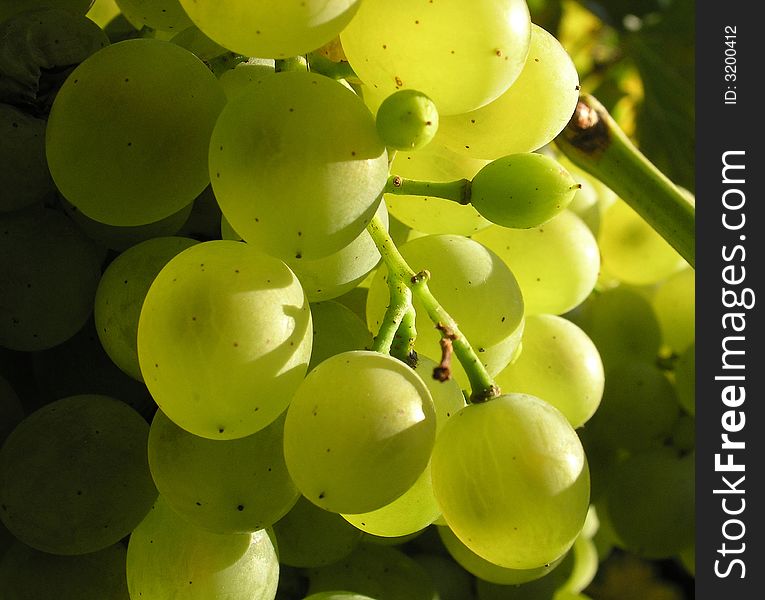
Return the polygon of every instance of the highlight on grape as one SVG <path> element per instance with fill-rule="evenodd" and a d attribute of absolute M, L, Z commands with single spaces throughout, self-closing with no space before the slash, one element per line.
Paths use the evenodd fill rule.
<path fill-rule="evenodd" d="M 694 577 L 694 201 L 635 148 L 630 90 L 609 112 L 594 96 L 607 90 L 586 40 L 619 38 L 594 12 L 564 0 L 0 0 L 0 598 L 146 600 L 596 600 L 620 597 L 621 574 L 632 572 L 629 593 L 680 600 Z M 642 92 L 639 68 L 621 67 L 619 85 Z"/>

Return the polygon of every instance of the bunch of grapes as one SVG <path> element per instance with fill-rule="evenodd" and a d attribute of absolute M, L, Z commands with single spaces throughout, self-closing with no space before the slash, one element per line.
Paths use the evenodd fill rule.
<path fill-rule="evenodd" d="M 2 599 L 405 600 L 585 600 L 599 566 L 613 549 L 649 560 L 676 559 L 693 570 L 694 274 L 681 256 L 609 188 L 565 158 L 552 143 L 570 121 L 581 95 L 577 69 L 558 39 L 531 20 L 526 0 L 97 1 L 80 1 L 0 0 L 0 588 Z"/>

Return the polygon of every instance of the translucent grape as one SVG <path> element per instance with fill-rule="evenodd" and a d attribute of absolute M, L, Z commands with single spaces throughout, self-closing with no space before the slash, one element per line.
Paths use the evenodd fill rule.
<path fill-rule="evenodd" d="M 469 3 L 398 0 L 365 0 L 354 19 L 341 34 L 343 49 L 356 74 L 367 85 L 387 95 L 403 88 L 418 90 L 432 98 L 442 115 L 462 113 L 478 108 L 497 98 L 515 81 L 522 69 L 529 49 L 530 19 L 526 2 L 522 0 L 509 0 L 499 3 L 488 0 L 477 0 Z"/>
<path fill-rule="evenodd" d="M 278 3 L 254 3 L 243 0 L 225 0 L 213 2 L 200 2 L 196 0 L 179 0 L 182 6 L 197 26 L 211 38 L 230 50 L 244 55 L 280 58 L 303 54 L 319 48 L 334 38 L 350 21 L 359 8 L 360 0 L 284 0 Z"/>
<path fill-rule="evenodd" d="M 241 533 L 254 531 L 268 527 L 285 515 L 298 499 L 299 494 L 287 471 L 283 453 L 283 418 L 278 418 L 268 426 L 249 436 L 235 440 L 210 440 L 190 434 L 173 423 L 161 411 L 157 411 L 150 430 L 148 451 L 151 473 L 159 491 L 174 510 L 193 524 L 216 533 Z"/>
<path fill-rule="evenodd" d="M 100 267 L 102 254 L 91 241 L 84 237 L 64 215 L 51 209 L 32 207 L 25 210 L 0 215 L 0 284 L 4 299 L 0 306 L 0 346 L 22 351 L 34 351 L 52 347 L 65 341 L 81 328 L 91 313 L 96 289 L 101 274 Z"/>
<path fill-rule="evenodd" d="M 170 38 L 171 42 L 184 48 L 190 51 L 204 61 L 211 61 L 228 53 L 228 51 L 205 35 L 201 30 L 194 26 L 189 21 L 189 25 L 185 29 L 181 30 Z M 178 0 L 171 0 L 176 3 Z M 215 68 L 211 66 L 215 73 Z M 271 62 L 273 67 L 273 60 Z"/>
<path fill-rule="evenodd" d="M 442 118 L 440 125 L 442 143 L 457 152 L 471 157 L 491 160 L 510 154 L 537 150 L 555 138 L 570 120 L 579 97 L 579 79 L 573 62 L 559 41 L 552 35 L 532 22 L 529 52 L 522 71 L 512 85 L 501 95 L 490 103 L 476 110 Z"/>
<path fill-rule="evenodd" d="M 428 144 L 433 138 L 437 130 L 439 117 L 438 112 L 432 100 L 424 94 L 416 90 L 400 90 L 387 97 L 380 106 L 376 114 L 376 125 L 378 133 L 388 147 L 398 150 L 417 150 Z"/>
<path fill-rule="evenodd" d="M 559 409 L 566 417 L 574 428 L 580 427 L 596 412 L 603 394 L 604 380 L 603 366 L 597 349 L 585 332 L 566 319 L 551 315 L 535 315 L 527 317 L 522 340 L 522 350 L 519 356 L 496 377 L 495 381 L 504 392 L 518 392 L 533 395 L 543 399 Z"/>
<path fill-rule="evenodd" d="M 362 350 L 372 348 L 373 338 L 366 325 L 355 313 L 342 304 L 332 301 L 313 303 L 311 309 L 313 325 L 313 341 L 311 359 L 308 367 L 309 371 L 328 358 L 337 354 L 352 350 Z"/>
<path fill-rule="evenodd" d="M 132 23 L 158 30 L 181 31 L 186 28 L 192 26 L 192 22 L 180 4 L 179 0 L 115 0 L 121 11 Z"/>
<path fill-rule="evenodd" d="M 134 529 L 148 511 L 157 495 L 149 471 L 146 449 L 148 425 L 135 411 L 123 403 L 105 396 L 83 395 L 63 399 L 45 406 L 27 417 L 11 434 L 0 451 L 0 517 L 5 525 L 19 540 L 36 549 L 56 554 L 73 555 L 98 551 L 114 544 Z"/>
<path fill-rule="evenodd" d="M 444 517 L 450 528 L 465 545 L 481 557 L 497 565 L 517 569 L 531 569 L 552 562 L 568 550 L 583 527 L 589 502 L 589 474 L 585 455 L 577 435 L 562 413 L 542 400 L 523 394 L 508 394 L 484 403 L 469 405 L 449 420 L 437 439 L 432 458 L 433 488 Z"/>
<path fill-rule="evenodd" d="M 280 560 L 283 564 L 295 567 L 317 567 L 335 563 L 351 553 L 361 540 L 362 532 L 351 525 L 338 514 L 323 510 L 302 496 L 289 513 L 273 526 L 278 545 Z"/>
<path fill-rule="evenodd" d="M 224 108 L 211 139 L 209 163 L 214 192 L 228 221 L 244 239 L 269 253 L 284 259 L 315 259 L 340 250 L 360 234 L 376 210 L 387 178 L 387 153 L 376 132 L 373 118 L 357 96 L 337 82 L 318 75 L 288 71 L 272 77 L 267 75 L 252 82 Z M 285 220 L 285 211 L 289 212 L 290 218 Z"/>
<path fill-rule="evenodd" d="M 563 588 L 574 567 L 573 553 L 569 551 L 563 559 L 560 565 L 543 577 L 518 585 L 501 585 L 478 578 L 476 582 L 477 600 L 557 600 L 559 593 Z"/>
<path fill-rule="evenodd" d="M 274 73 L 274 61 L 266 59 L 254 59 L 250 58 L 247 62 L 239 63 L 235 68 L 227 70 L 221 75 L 219 79 L 228 100 L 232 99 L 248 85 L 257 80 L 265 75 Z"/>
<path fill-rule="evenodd" d="M 208 185 L 207 153 L 210 136 L 216 119 L 225 102 L 225 96 L 219 83 L 201 61 L 188 51 L 168 42 L 149 39 L 136 39 L 114 44 L 96 53 L 74 70 L 62 87 L 52 108 L 47 131 L 47 158 L 54 181 L 63 195 L 83 213 L 93 219 L 111 225 L 133 226 L 153 222 L 173 214 L 192 201 Z"/>
<path fill-rule="evenodd" d="M 661 283 L 656 290 L 652 299 L 652 303 L 661 328 L 663 343 L 676 352 L 681 352 L 694 342 L 695 336 L 695 270 L 689 267 L 672 275 Z"/>
<path fill-rule="evenodd" d="M 532 153 L 520 153 L 506 156 L 493 161 L 481 169 L 473 178 L 471 189 L 471 203 L 481 215 L 494 223 L 505 227 L 525 229 L 539 226 L 548 221 L 568 206 L 579 187 L 568 172 L 553 159 L 545 155 Z"/>
<path fill-rule="evenodd" d="M 427 465 L 435 435 L 435 413 L 430 393 L 418 375 L 403 363 L 387 355 L 366 351 L 351 351 L 331 357 L 312 370 L 298 389 L 289 406 L 285 427 L 285 457 L 290 474 L 303 495 L 320 507 L 337 512 L 352 513 L 368 512 L 384 506 L 401 495 L 415 482 Z"/>
<path fill-rule="evenodd" d="M 526 230 L 512 229 L 495 226 L 487 228 L 474 235 L 474 239 L 494 251 L 512 271 L 517 279 L 523 295 L 526 314 L 562 314 L 572 309 L 585 300 L 595 286 L 600 266 L 600 256 L 596 240 L 585 224 L 572 212 L 565 210 L 542 226 Z"/>
<path fill-rule="evenodd" d="M 675 384 L 678 400 L 680 404 L 688 414 L 695 415 L 695 380 L 696 376 L 695 369 L 695 343 L 692 343 L 681 355 L 677 363 L 675 373 Z"/>
<path fill-rule="evenodd" d="M 193 434 L 213 439 L 233 439 L 249 435 L 271 423 L 286 407 L 305 373 L 310 355 L 312 334 L 309 308 L 303 291 L 293 273 L 282 263 L 241 242 L 216 240 L 195 245 L 173 258 L 154 280 L 144 302 L 138 325 L 138 356 L 143 378 L 157 403 L 171 420 Z"/>
<path fill-rule="evenodd" d="M 462 205 L 452 201 L 435 197 L 386 194 L 385 199 L 390 213 L 406 225 L 421 232 L 432 234 L 446 234 L 470 235 L 491 224 L 470 205 Z M 445 182 L 460 179 L 471 179 L 488 162 L 461 156 L 443 147 L 437 137 L 432 143 L 414 152 L 397 152 L 391 167 L 391 173 L 405 178 L 436 182 Z"/>
<path fill-rule="evenodd" d="M 131 535 L 127 553 L 127 581 L 131 598 L 150 598 L 154 600 L 207 600 L 224 597 L 228 600 L 273 600 L 278 585 L 279 567 L 275 545 L 266 530 L 243 534 L 218 534 L 199 529 L 176 514 L 161 495 L 146 517 Z"/>
<path fill-rule="evenodd" d="M 75 14 L 85 15 L 95 0 L 0 0 L 0 22 L 15 14 L 26 10 L 48 6 L 54 4 L 59 8 L 64 9 Z"/>
<path fill-rule="evenodd" d="M 130 376 L 139 381 L 143 381 L 138 360 L 137 339 L 139 317 L 144 300 L 153 280 L 168 261 L 182 251 L 198 243 L 196 240 L 180 237 L 157 237 L 138 244 L 127 250 L 112 261 L 100 280 L 95 299 L 94 314 L 97 332 L 104 349 L 117 366 Z"/>

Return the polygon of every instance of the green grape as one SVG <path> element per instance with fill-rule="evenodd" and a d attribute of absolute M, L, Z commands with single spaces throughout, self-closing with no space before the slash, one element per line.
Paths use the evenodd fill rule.
<path fill-rule="evenodd" d="M 468 3 L 401 0 L 364 0 L 354 20 L 340 33 L 343 49 L 354 71 L 363 82 L 386 96 L 402 88 L 418 90 L 432 98 L 442 115 L 462 113 L 476 109 L 490 102 L 505 92 L 521 72 L 529 49 L 530 19 L 526 2 L 522 0 L 509 0 L 499 3 L 489 0 L 476 0 Z"/>
<path fill-rule="evenodd" d="M 603 367 L 597 348 L 584 331 L 566 319 L 551 315 L 534 315 L 527 317 L 522 340 L 522 350 L 519 356 L 496 377 L 496 383 L 505 392 L 518 392 L 533 395 L 543 399 L 559 409 L 566 417 L 574 429 L 582 426 L 595 412 L 602 398 L 604 383 Z"/>
<path fill-rule="evenodd" d="M 96 292 L 94 311 L 96 329 L 104 349 L 117 366 L 136 380 L 143 381 L 138 360 L 137 339 L 139 317 L 144 300 L 151 284 L 156 276 L 169 260 L 182 251 L 198 243 L 193 239 L 178 237 L 157 237 L 138 244 L 119 255 L 104 272 Z"/>
<path fill-rule="evenodd" d="M 695 532 L 694 495 L 694 453 L 679 458 L 671 449 L 661 448 L 633 455 L 625 461 L 615 476 L 606 498 L 607 511 L 617 535 L 628 550 L 640 556 L 654 559 L 671 557 L 693 545 Z"/>
<path fill-rule="evenodd" d="M 309 301 L 315 302 L 333 299 L 347 292 L 355 287 L 376 267 L 380 260 L 380 254 L 370 234 L 365 228 L 354 240 L 340 250 L 321 258 L 300 260 L 289 257 L 285 260 L 301 282 Z M 389 226 L 386 206 L 382 201 L 375 212 L 385 227 Z"/>
<path fill-rule="evenodd" d="M 473 576 L 466 571 L 449 556 L 434 554 L 410 554 L 411 558 L 427 571 L 435 586 L 438 600 L 475 600 Z"/>
<path fill-rule="evenodd" d="M 466 570 L 482 580 L 502 585 L 517 585 L 538 579 L 545 576 L 562 562 L 564 557 L 560 557 L 550 563 L 535 568 L 525 569 L 515 569 L 502 567 L 488 561 L 476 554 L 459 540 L 449 527 L 438 527 L 439 535 L 450 555 Z"/>
<path fill-rule="evenodd" d="M 286 565 L 303 568 L 325 566 L 336 562 L 349 555 L 360 542 L 362 537 L 362 532 L 351 525 L 338 514 L 323 510 L 302 496 L 288 514 L 274 524 L 273 528 L 278 544 L 280 561 Z"/>
<path fill-rule="evenodd" d="M 226 71 L 220 76 L 219 80 L 229 101 L 236 97 L 246 86 L 266 75 L 274 73 L 274 61 L 269 59 L 250 58 L 248 61 L 240 63 L 233 68 Z"/>
<path fill-rule="evenodd" d="M 0 446 L 16 426 L 24 417 L 24 410 L 18 396 L 7 380 L 0 374 Z"/>
<path fill-rule="evenodd" d="M 695 270 L 689 267 L 683 269 L 672 275 L 661 283 L 656 290 L 652 299 L 652 304 L 661 328 L 663 343 L 676 352 L 681 352 L 694 342 L 695 336 Z"/>
<path fill-rule="evenodd" d="M 593 541 L 582 535 L 580 535 L 575 541 L 570 553 L 573 557 L 573 567 L 569 576 L 565 583 L 560 590 L 559 594 L 564 592 L 572 594 L 578 593 L 586 589 L 593 580 L 598 570 L 599 562 L 597 550 Z"/>
<path fill-rule="evenodd" d="M 191 0 L 180 0 L 181 4 L 195 24 L 213 40 L 232 51 L 243 55 L 282 58 L 302 54 L 317 49 L 333 39 L 350 21 L 358 9 L 361 0 L 283 0 L 277 3 L 250 2 L 246 0 L 219 0 L 215 2 Z"/>
<path fill-rule="evenodd" d="M 675 373 L 675 387 L 679 403 L 686 412 L 691 415 L 695 415 L 695 381 L 696 377 L 695 370 L 695 341 L 681 355 L 677 363 Z"/>
<path fill-rule="evenodd" d="M 322 76 L 288 71 L 274 76 L 267 75 L 254 81 L 225 107 L 217 123 L 211 140 L 209 161 L 214 192 L 228 221 L 245 240 L 282 259 L 316 259 L 341 249 L 359 236 L 377 208 L 387 177 L 387 154 L 375 131 L 373 119 L 358 97 L 338 83 Z M 289 211 L 290 220 L 284 221 L 285 210 Z"/>
<path fill-rule="evenodd" d="M 289 406 L 285 427 L 285 457 L 290 474 L 303 495 L 322 508 L 336 512 L 351 513 L 369 512 L 390 503 L 410 488 L 426 467 L 434 441 L 436 427 L 433 401 L 427 387 L 415 372 L 401 362 L 387 355 L 368 351 L 352 351 L 336 355 L 326 360 L 310 372 L 298 389 Z"/>
<path fill-rule="evenodd" d="M 335 301 L 327 301 L 311 304 L 311 310 L 313 325 L 313 337 L 312 352 L 308 372 L 325 360 L 337 354 L 352 350 L 362 350 L 371 348 L 374 339 L 364 323 L 351 309 Z"/>
<path fill-rule="evenodd" d="M 92 311 L 93 300 L 100 275 L 101 253 L 91 241 L 84 237 L 64 215 L 51 209 L 32 207 L 25 210 L 0 215 L 0 288 L 4 297 L 0 307 L 0 346 L 16 350 L 33 351 L 49 348 L 65 341 L 81 328 Z"/>
<path fill-rule="evenodd" d="M 639 362 L 649 363 L 654 361 L 658 353 L 661 341 L 661 337 L 659 325 L 650 303 L 643 295 L 632 289 L 619 286 L 596 295 L 584 306 L 584 310 L 577 323 L 590 337 L 598 349 L 607 372 L 612 367 L 622 363 Z"/>
<path fill-rule="evenodd" d="M 622 282 L 635 285 L 646 285 L 659 282 L 686 266 L 684 259 L 645 221 L 628 205 L 623 201 L 618 201 L 609 207 L 603 215 L 602 223 L 598 240 L 604 267 L 610 275 Z"/>
<path fill-rule="evenodd" d="M 88 12 L 94 0 L 0 0 L 0 23 L 14 14 L 34 8 L 53 7 L 63 9 L 75 14 L 84 15 Z"/>
<path fill-rule="evenodd" d="M 98 551 L 115 543 L 132 531 L 146 514 L 157 493 L 150 476 L 146 448 L 148 425 L 135 411 L 123 403 L 105 396 L 81 395 L 63 399 L 42 407 L 20 423 L 7 439 L 0 452 L 0 517 L 7 528 L 20 540 L 35 549 L 56 554 L 73 555 Z"/>
<path fill-rule="evenodd" d="M 545 155 L 532 153 L 521 153 L 506 156 L 495 160 L 484 167 L 473 177 L 471 188 L 471 203 L 481 215 L 498 225 L 510 228 L 526 229 L 539 226 L 551 219 L 567 207 L 579 187 L 568 172 L 553 159 Z"/>
<path fill-rule="evenodd" d="M 3 600 L 47 600 L 53 598 L 60 600 L 129 600 L 125 571 L 126 549 L 124 545 L 118 543 L 96 552 L 75 556 L 61 556 L 37 551 L 16 541 L 0 562 L 0 588 L 3 592 Z"/>
<path fill-rule="evenodd" d="M 241 237 L 233 228 L 225 217 L 226 216 L 221 215 L 221 239 L 225 240 L 236 241 L 243 241 Z"/>
<path fill-rule="evenodd" d="M 531 569 L 552 562 L 568 550 L 583 527 L 589 502 L 589 474 L 585 455 L 578 437 L 562 413 L 544 401 L 524 394 L 507 394 L 484 403 L 469 405 L 449 420 L 437 439 L 432 458 L 433 488 L 446 522 L 463 544 L 489 562 L 512 569 Z"/>
<path fill-rule="evenodd" d="M 94 319 L 90 318 L 82 329 L 64 343 L 49 349 L 35 353 L 32 360 L 34 378 L 41 395 L 41 401 L 46 403 L 70 396 L 85 394 L 98 394 L 112 397 L 125 403 L 142 415 L 149 422 L 157 407 L 146 386 L 132 378 L 116 366 L 103 348 L 96 330 Z"/>
<path fill-rule="evenodd" d="M 286 514 L 298 499 L 299 494 L 287 471 L 283 453 L 283 418 L 278 418 L 268 426 L 249 436 L 234 440 L 211 440 L 195 436 L 178 427 L 160 411 L 156 412 L 150 431 L 148 450 L 151 473 L 161 495 L 176 512 L 198 527 L 219 533 L 239 533 L 250 532 L 269 527 Z"/>
<path fill-rule="evenodd" d="M 127 553 L 127 581 L 131 599 L 144 598 L 155 600 L 207 600 L 224 597 L 228 600 L 273 600 L 278 585 L 279 567 L 276 546 L 266 529 L 244 534 L 216 534 L 196 527 L 175 513 L 160 495 L 149 513 L 131 535 Z"/>
<path fill-rule="evenodd" d="M 634 452 L 661 445 L 669 438 L 679 414 L 678 404 L 673 386 L 664 373 L 652 364 L 636 362 L 618 364 L 607 371 L 602 402 L 598 410 L 587 425 L 593 429 L 593 434 L 611 446 Z"/>
<path fill-rule="evenodd" d="M 367 596 L 350 592 L 338 591 L 340 592 L 320 592 L 306 596 L 304 600 L 376 600 Z"/>
<path fill-rule="evenodd" d="M 63 197 L 61 201 L 63 210 L 85 235 L 99 244 L 113 250 L 121 252 L 141 242 L 162 236 L 173 236 L 183 227 L 190 217 L 194 204 L 189 204 L 164 219 L 143 225 L 133 226 L 118 226 L 108 225 L 92 219 L 82 213 Z"/>
<path fill-rule="evenodd" d="M 190 25 L 170 38 L 171 42 L 188 50 L 204 61 L 210 61 L 226 54 L 227 50 L 206 36 L 203 32 L 193 25 Z M 176 4 L 178 0 L 171 0 Z"/>
<path fill-rule="evenodd" d="M 395 92 L 386 98 L 380 106 L 376 114 L 376 126 L 381 138 L 390 149 L 414 151 L 427 145 L 434 137 L 438 127 L 439 116 L 435 105 L 429 97 L 419 91 L 407 89 Z"/>
<path fill-rule="evenodd" d="M 464 205 L 451 201 L 435 197 L 386 194 L 385 200 L 391 214 L 412 229 L 431 234 L 448 233 L 462 235 L 471 235 L 491 224 L 479 214 L 472 205 Z M 414 152 L 397 152 L 391 166 L 391 173 L 405 178 L 435 182 L 444 182 L 460 179 L 471 179 L 487 162 L 461 156 L 443 147 L 437 137 L 432 143 Z"/>
<path fill-rule="evenodd" d="M 10 211 L 18 210 L 41 201 L 56 191 L 48 169 L 45 154 L 45 132 L 46 122 L 9 105 L 0 103 L 0 139 L 4 140 L 0 148 L 0 185 L 3 191 L 0 201 L 0 213 Z"/>
<path fill-rule="evenodd" d="M 550 571 L 547 575 L 519 585 L 510 584 L 504 585 L 493 583 L 479 578 L 475 581 L 478 600 L 554 600 L 559 591 L 564 587 L 574 568 L 574 559 L 573 552 L 569 551 L 562 559 L 559 565 Z"/>
<path fill-rule="evenodd" d="M 261 253 L 246 243 L 216 240 L 195 245 L 178 254 L 158 274 L 146 295 L 138 325 L 138 357 L 144 381 L 163 412 L 179 426 L 198 436 L 221 440 L 245 437 L 265 427 L 283 412 L 305 374 L 310 355 L 312 335 L 310 313 L 305 295 L 293 273 L 280 261 Z"/>
<path fill-rule="evenodd" d="M 582 186 L 576 193 L 568 209 L 579 216 L 597 237 L 600 230 L 603 212 L 617 200 L 617 196 L 603 183 L 575 165 L 564 156 L 560 155 L 556 158 L 572 175 Z"/>
<path fill-rule="evenodd" d="M 112 20 L 120 16 L 121 12 L 115 1 L 117 0 L 95 0 L 86 14 L 86 16 L 104 30 Z"/>
<path fill-rule="evenodd" d="M 579 95 L 579 79 L 573 62 L 559 41 L 552 35 L 532 22 L 529 52 L 522 70 L 512 85 L 501 95 L 490 103 L 476 110 L 442 118 L 440 125 L 442 143 L 457 152 L 471 157 L 492 160 L 510 154 L 535 151 L 554 139 L 569 121 L 575 109 Z"/>
<path fill-rule="evenodd" d="M 163 31 L 181 31 L 192 26 L 192 22 L 182 7 L 179 0 L 115 0 L 121 11 L 131 23 L 140 24 L 140 26 Z"/>
<path fill-rule="evenodd" d="M 393 600 L 432 600 L 434 596 L 434 587 L 427 572 L 408 556 L 395 548 L 369 544 L 362 544 L 347 557 L 331 565 L 309 570 L 309 594 L 325 591 L 346 590 L 378 599 Z"/>
<path fill-rule="evenodd" d="M 523 230 L 492 226 L 477 233 L 473 238 L 495 252 L 513 272 L 523 293 L 526 314 L 562 314 L 574 308 L 584 301 L 595 286 L 600 268 L 600 256 L 596 240 L 585 224 L 572 212 L 565 210 L 545 224 L 535 228 Z"/>
<path fill-rule="evenodd" d="M 154 222 L 177 212 L 201 193 L 209 182 L 207 166 L 207 149 L 215 121 L 225 102 L 225 96 L 219 83 L 201 61 L 188 51 L 168 42 L 149 39 L 136 39 L 118 43 L 97 52 L 71 73 L 62 87 L 52 108 L 47 130 L 47 158 L 54 181 L 64 196 L 89 218 L 111 225 L 132 226 Z"/>
<path fill-rule="evenodd" d="M 478 352 L 478 356 L 493 376 L 499 373 L 510 361 L 519 343 L 522 332 L 524 300 L 513 274 L 494 253 L 475 241 L 457 235 L 437 235 L 414 239 L 398 248 L 414 271 L 428 270 L 431 275 L 429 287 L 446 311 L 459 323 L 460 329 Z M 387 270 L 380 268 L 371 284 L 367 306 L 367 322 L 373 333 L 379 330 L 389 298 L 387 283 Z M 427 355 L 439 352 L 440 335 L 415 298 L 417 338 L 415 348 L 417 352 Z M 458 360 L 452 359 L 453 376 L 465 387 L 468 380 Z"/>

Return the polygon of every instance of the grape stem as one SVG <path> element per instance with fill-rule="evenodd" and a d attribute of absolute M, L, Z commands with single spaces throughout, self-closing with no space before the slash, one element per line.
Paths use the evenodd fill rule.
<path fill-rule="evenodd" d="M 336 62 L 316 52 L 311 52 L 306 56 L 309 66 L 309 70 L 336 80 L 352 78 L 354 80 L 358 79 L 354 71 L 348 62 L 344 61 Z"/>
<path fill-rule="evenodd" d="M 446 182 L 431 182 L 418 180 L 408 179 L 396 175 L 392 175 L 387 181 L 384 192 L 397 195 L 431 196 L 453 201 L 463 205 L 469 204 L 471 197 L 471 181 L 467 179 L 462 179 Z"/>
<path fill-rule="evenodd" d="M 373 348 L 391 346 L 386 340 L 393 340 L 395 334 L 412 305 L 399 306 L 402 296 L 406 302 L 405 287 L 410 293 L 410 303 L 412 298 L 416 299 L 425 310 L 431 320 L 441 332 L 442 336 L 449 339 L 454 352 L 467 374 L 471 389 L 470 402 L 476 403 L 483 402 L 500 395 L 500 391 L 478 358 L 474 350 L 453 319 L 434 297 L 428 286 L 430 275 L 427 271 L 415 272 L 408 264 L 396 246 L 379 217 L 375 216 L 369 224 L 367 230 L 372 238 L 388 270 L 388 284 L 391 291 L 391 300 Z"/>
<path fill-rule="evenodd" d="M 665 175 L 636 148 L 599 101 L 590 95 L 582 94 L 580 98 L 572 119 L 555 140 L 556 146 L 576 165 L 603 182 L 629 205 L 671 245 L 676 249 L 691 266 L 695 268 L 695 205 Z"/>

